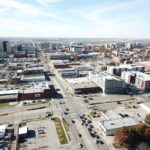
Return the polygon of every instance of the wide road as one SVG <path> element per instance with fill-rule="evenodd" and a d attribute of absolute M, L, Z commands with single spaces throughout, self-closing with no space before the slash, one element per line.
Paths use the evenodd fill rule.
<path fill-rule="evenodd" d="M 66 89 L 65 84 L 65 82 L 60 78 L 56 76 L 58 75 L 54 76 L 54 78 L 52 78 L 53 82 L 56 83 L 55 85 L 60 88 L 64 96 L 65 96 L 64 99 L 66 103 L 66 105 L 65 106 L 71 110 L 70 116 L 68 117 L 75 118 L 76 118 L 76 122 L 77 120 L 79 124 L 82 121 L 77 117 L 81 114 L 84 113 L 85 115 L 86 111 L 88 111 L 87 107 L 83 104 L 81 102 L 78 98 L 71 96 Z M 90 136 L 88 132 L 85 128 L 85 126 L 84 128 L 82 125 L 81 130 L 84 130 L 84 132 L 86 135 L 86 139 L 84 139 L 85 144 L 86 144 L 89 150 L 93 149 L 94 150 L 109 150 L 108 146 L 105 144 L 96 144 L 94 143 L 94 139 Z"/>

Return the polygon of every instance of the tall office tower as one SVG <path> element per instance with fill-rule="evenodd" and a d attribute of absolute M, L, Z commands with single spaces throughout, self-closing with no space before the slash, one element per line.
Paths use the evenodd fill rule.
<path fill-rule="evenodd" d="M 0 44 L 0 50 L 1 52 L 10 53 L 10 46 L 9 41 L 1 41 Z"/>

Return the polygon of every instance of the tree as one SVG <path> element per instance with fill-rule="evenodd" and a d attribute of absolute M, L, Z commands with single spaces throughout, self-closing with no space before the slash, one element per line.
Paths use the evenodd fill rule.
<path fill-rule="evenodd" d="M 124 128 L 126 127 L 118 129 L 117 129 L 115 133 L 115 138 L 116 142 L 120 145 L 127 145 L 128 143 L 128 139 L 129 141 L 130 136 L 128 128 Z"/>
<path fill-rule="evenodd" d="M 150 114 L 147 114 L 144 121 L 145 121 L 146 124 L 150 125 Z"/>
<path fill-rule="evenodd" d="M 123 127 L 125 128 L 121 128 L 117 130 L 116 130 L 115 134 L 115 138 L 116 142 L 120 145 L 127 145 L 131 146 L 137 144 L 139 141 L 139 137 L 137 132 L 136 129 L 132 128 Z"/>
<path fill-rule="evenodd" d="M 144 134 L 147 127 L 145 124 L 139 124 L 133 127 L 136 129 L 136 130 L 138 134 L 140 139 L 138 140 L 141 141 L 144 139 Z"/>
<path fill-rule="evenodd" d="M 150 139 L 150 127 L 148 127 L 145 129 L 144 136 L 145 141 L 149 143 Z"/>

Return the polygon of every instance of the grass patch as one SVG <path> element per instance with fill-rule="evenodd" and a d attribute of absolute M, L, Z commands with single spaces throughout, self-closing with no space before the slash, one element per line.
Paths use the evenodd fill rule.
<path fill-rule="evenodd" d="M 36 103 L 32 103 L 31 101 L 31 103 L 23 104 L 24 106 L 35 105 L 41 104 L 44 103 L 48 103 L 52 101 L 52 99 L 48 99 L 44 101 L 38 101 L 40 102 L 37 101 Z"/>
<path fill-rule="evenodd" d="M 26 122 L 24 121 L 23 121 L 19 123 L 19 127 L 26 126 Z"/>
<path fill-rule="evenodd" d="M 62 120 L 65 128 L 66 132 L 69 132 L 69 125 L 67 121 L 63 118 Z M 67 133 L 69 140 L 70 141 L 71 141 L 71 137 L 70 137 L 69 133 Z"/>
<path fill-rule="evenodd" d="M 62 126 L 62 122 L 61 122 L 60 118 L 56 117 L 54 120 L 54 121 L 56 128 L 56 129 L 60 143 L 61 144 L 68 144 L 68 141 L 64 130 Z"/>
<path fill-rule="evenodd" d="M 0 108 L 9 107 L 9 102 L 3 102 L 1 103 L 0 104 Z"/>
<path fill-rule="evenodd" d="M 116 143 L 111 144 L 116 148 L 119 149 L 117 148 L 122 148 L 124 147 Z"/>
<path fill-rule="evenodd" d="M 65 119 L 64 118 L 62 119 L 66 132 L 69 132 L 69 125 Z"/>

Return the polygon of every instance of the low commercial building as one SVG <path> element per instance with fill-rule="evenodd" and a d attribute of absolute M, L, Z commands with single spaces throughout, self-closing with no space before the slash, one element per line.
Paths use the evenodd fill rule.
<path fill-rule="evenodd" d="M 27 126 L 23 126 L 19 128 L 19 138 L 26 138 L 27 136 L 28 130 Z"/>
<path fill-rule="evenodd" d="M 106 72 L 89 72 L 89 80 L 93 82 L 97 85 L 102 89 L 103 93 L 110 94 L 118 94 L 125 93 L 125 90 L 126 86 L 124 81 L 117 77 L 110 74 Z"/>
<path fill-rule="evenodd" d="M 5 134 L 7 125 L 1 125 L 0 128 L 0 140 L 4 139 Z"/>
<path fill-rule="evenodd" d="M 57 53 L 53 54 L 51 54 L 50 57 L 51 60 L 70 60 L 71 58 L 71 54 Z"/>
<path fill-rule="evenodd" d="M 73 71 L 60 72 L 60 75 L 64 78 L 76 78 L 80 76 L 78 75 L 80 75 L 78 71 L 75 70 Z"/>
<path fill-rule="evenodd" d="M 21 77 L 21 81 L 24 82 L 41 82 L 45 81 L 45 77 L 44 74 L 37 74 L 35 75 L 22 75 Z"/>
<path fill-rule="evenodd" d="M 48 83 L 46 82 L 43 82 L 39 83 L 35 83 L 32 85 L 34 86 L 27 89 L 24 89 L 20 90 L 20 92 L 19 99 L 22 100 L 36 99 L 43 98 L 48 98 L 52 97 L 53 93 L 54 92 L 52 87 L 49 87 Z"/>
<path fill-rule="evenodd" d="M 17 101 L 18 99 L 18 95 L 19 91 L 17 90 L 9 90 L 5 89 L 7 90 L 0 91 L 0 102 L 13 101 Z"/>
<path fill-rule="evenodd" d="M 113 135 L 114 135 L 115 131 L 120 128 L 125 127 L 131 127 L 136 125 L 140 123 L 133 118 L 129 117 L 125 117 L 125 118 L 114 119 L 108 120 L 104 120 L 99 122 L 99 126 L 101 130 L 104 134 L 108 136 Z"/>
<path fill-rule="evenodd" d="M 43 67 L 29 67 L 31 68 L 26 68 L 23 72 L 24 75 L 28 75 L 41 74 L 43 73 Z"/>
<path fill-rule="evenodd" d="M 66 79 L 66 80 L 69 85 L 71 92 L 75 94 L 85 94 L 96 93 L 101 92 L 101 88 L 92 82 L 87 79 L 89 78 L 80 77 L 82 78 L 70 79 Z"/>

